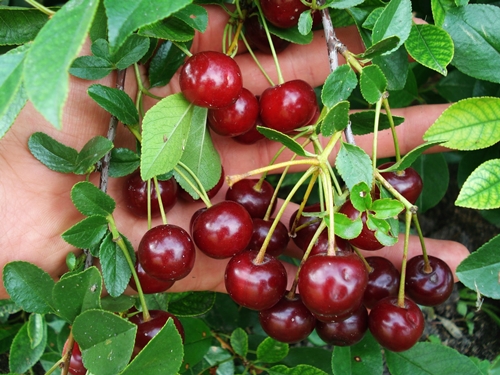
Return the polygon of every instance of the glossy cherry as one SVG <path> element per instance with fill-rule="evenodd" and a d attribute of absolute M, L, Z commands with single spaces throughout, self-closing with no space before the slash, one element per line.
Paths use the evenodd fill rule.
<path fill-rule="evenodd" d="M 372 269 L 369 273 L 368 284 L 363 297 L 363 304 L 370 309 L 380 300 L 389 296 L 397 296 L 399 288 L 400 278 L 400 273 L 388 259 L 377 256 L 367 257 L 365 259 Z"/>
<path fill-rule="evenodd" d="M 250 129 L 250 130 L 243 134 L 242 134 L 232 138 L 239 143 L 249 145 L 249 144 L 253 144 L 265 138 L 264 135 L 259 132 L 256 128 L 258 126 L 263 126 L 262 119 L 261 121 L 260 113 L 254 124 Z"/>
<path fill-rule="evenodd" d="M 213 198 L 220 190 L 224 183 L 225 175 L 224 169 L 222 166 L 221 171 L 221 175 L 218 181 L 215 186 L 210 189 L 206 192 L 209 199 Z M 179 186 L 178 195 L 182 200 L 183 200 L 189 203 L 192 203 L 196 202 L 201 201 L 201 198 L 195 199 L 186 191 L 180 187 Z"/>
<path fill-rule="evenodd" d="M 142 289 L 143 293 L 148 294 L 158 293 L 163 292 L 167 290 L 173 286 L 175 280 L 163 280 L 153 277 L 146 273 L 140 263 L 141 262 L 136 262 L 135 267 L 136 272 Z M 129 283 L 130 287 L 136 291 L 138 291 L 136 284 L 132 276 Z"/>
<path fill-rule="evenodd" d="M 368 328 L 368 313 L 366 309 L 363 305 L 360 305 L 358 309 L 354 313 L 344 320 L 331 322 L 327 322 L 317 321 L 316 328 L 318 335 L 322 340 L 329 344 L 337 346 L 350 346 L 359 342 L 364 336 Z"/>
<path fill-rule="evenodd" d="M 420 308 L 411 300 L 407 298 L 404 299 L 404 307 L 400 307 L 397 302 L 399 297 L 386 297 L 377 303 L 370 312 L 369 317 L 369 329 L 376 340 L 384 347 L 395 352 L 399 352 L 407 350 L 414 346 L 421 336 L 424 330 L 425 320 Z"/>
<path fill-rule="evenodd" d="M 394 188 L 397 191 L 407 199 L 410 203 L 414 204 L 417 200 L 421 193 L 423 188 L 423 183 L 422 179 L 416 170 L 410 167 L 402 171 L 388 172 L 382 172 L 381 174 Z M 378 169 L 382 170 L 390 167 L 396 163 L 392 162 L 389 162 L 383 164 L 378 167 Z"/>
<path fill-rule="evenodd" d="M 316 112 L 317 104 L 316 96 L 313 88 L 306 82 L 302 80 L 293 80 L 266 89 L 260 96 L 260 116 L 265 126 L 284 133 L 288 133 L 298 128 L 308 124 Z"/>
<path fill-rule="evenodd" d="M 263 14 L 268 21 L 274 25 L 281 28 L 289 28 L 298 24 L 299 18 L 301 13 L 309 8 L 299 0 L 261 0 L 260 2 Z"/>
<path fill-rule="evenodd" d="M 195 54 L 189 57 L 181 69 L 179 79 L 180 87 L 183 94 L 188 101 L 200 107 L 213 108 L 221 108 L 233 104 L 238 98 L 242 89 L 242 77 L 241 72 L 236 62 L 230 57 L 222 53 L 214 51 L 203 51 Z"/>
<path fill-rule="evenodd" d="M 245 37 L 252 48 L 255 48 L 262 52 L 266 54 L 272 54 L 269 42 L 263 25 L 259 22 L 259 18 L 256 16 L 251 16 L 246 19 L 244 23 L 245 33 Z M 287 48 L 291 43 L 275 35 L 271 34 L 271 39 L 276 53 L 280 52 Z"/>
<path fill-rule="evenodd" d="M 259 312 L 259 320 L 263 329 L 269 336 L 278 341 L 288 343 L 295 343 L 306 339 L 314 329 L 316 324 L 316 320 L 309 310 L 305 306 L 302 302 L 298 294 L 291 300 L 285 295 L 280 301 L 270 308 Z"/>
<path fill-rule="evenodd" d="M 405 291 L 408 297 L 418 304 L 426 306 L 435 306 L 445 302 L 452 293 L 454 284 L 453 274 L 448 264 L 439 258 L 432 256 L 428 256 L 429 264 L 431 269 L 430 273 L 425 271 L 425 264 L 423 254 L 412 258 L 407 262 L 405 284 Z"/>
<path fill-rule="evenodd" d="M 353 220 L 357 219 L 361 213 L 361 218 L 363 225 L 362 231 L 358 237 L 348 240 L 352 245 L 360 249 L 367 250 L 379 250 L 385 246 L 379 242 L 375 235 L 375 231 L 370 230 L 366 224 L 367 218 L 367 213 L 365 212 L 360 213 L 359 211 L 355 209 L 350 200 L 347 200 L 341 207 L 339 212 L 345 214 L 349 219 Z"/>
<path fill-rule="evenodd" d="M 260 111 L 258 99 L 248 89 L 243 88 L 237 100 L 231 105 L 217 109 L 208 109 L 207 119 L 209 127 L 216 133 L 223 136 L 230 136 L 232 137 L 241 135 L 247 132 L 254 126 Z"/>
<path fill-rule="evenodd" d="M 368 272 L 362 260 L 355 253 L 346 253 L 335 256 L 321 255 L 315 255 L 308 258 L 304 263 L 299 271 L 298 286 L 303 303 L 307 306 L 312 313 L 323 315 L 342 315 L 353 311 L 360 305 L 368 279 Z"/>
<path fill-rule="evenodd" d="M 273 256 L 266 254 L 262 262 L 258 264 L 254 262 L 259 251 L 245 251 L 232 257 L 226 267 L 225 274 L 225 286 L 228 293 L 234 301 L 244 307 L 254 310 L 263 310 L 268 309 L 275 305 L 285 294 L 287 283 L 287 276 L 286 271 L 282 263 Z"/>
<path fill-rule="evenodd" d="M 187 276 L 193 267 L 196 254 L 194 244 L 189 234 L 183 228 L 170 224 L 156 226 L 152 228 L 145 233 L 138 246 L 138 258 L 145 272 L 153 277 L 164 280 L 178 280 Z"/>
<path fill-rule="evenodd" d="M 75 341 L 73 347 L 71 354 L 71 356 L 68 373 L 72 375 L 84 375 L 87 373 L 87 369 L 84 367 L 82 359 L 81 351 L 78 344 Z M 64 346 L 63 353 L 63 355 L 66 351 L 68 342 L 66 342 Z"/>
<path fill-rule="evenodd" d="M 258 179 L 242 179 L 234 184 L 226 193 L 226 200 L 237 202 L 243 206 L 248 212 L 252 218 L 264 218 L 267 210 L 271 202 L 274 193 L 274 189 L 268 181 L 264 180 L 259 188 L 257 188 Z M 272 211 L 274 211 L 276 204 L 276 199 L 274 202 Z"/>
<path fill-rule="evenodd" d="M 321 233 L 318 238 L 313 245 L 311 249 L 310 255 L 322 254 L 326 254 L 328 250 L 329 242 L 328 236 L 328 232 L 325 228 Z M 352 252 L 352 248 L 349 242 L 341 237 L 335 236 L 335 252 L 343 252 L 347 253 Z"/>
<path fill-rule="evenodd" d="M 320 224 L 320 219 L 316 217 L 311 216 L 307 216 L 301 215 L 298 220 L 296 218 L 298 211 L 297 209 L 290 218 L 289 225 L 290 232 L 294 226 L 294 221 L 296 221 L 295 228 L 295 233 L 291 233 L 291 237 L 295 244 L 301 249 L 306 249 L 318 227 Z M 303 212 L 313 213 L 321 211 L 319 204 L 314 204 L 309 206 L 305 206 Z"/>
<path fill-rule="evenodd" d="M 288 231 L 285 225 L 280 220 L 271 235 L 271 237 L 266 249 L 266 253 L 271 255 L 277 257 L 283 253 L 287 246 L 289 241 Z M 273 223 L 274 219 L 266 221 L 259 218 L 253 218 L 253 232 L 251 240 L 247 247 L 250 250 L 259 250 L 263 244 Z"/>
<path fill-rule="evenodd" d="M 136 171 L 127 178 L 124 184 L 124 199 L 128 209 L 135 215 L 139 217 L 147 217 L 147 182 L 142 180 L 140 176 L 140 172 Z M 158 185 L 163 206 L 165 212 L 168 212 L 175 204 L 177 200 L 178 185 L 173 177 L 164 181 L 158 181 Z M 151 183 L 151 217 L 156 217 L 160 216 L 160 210 L 157 192 L 152 180 Z"/>
<path fill-rule="evenodd" d="M 245 249 L 250 241 L 253 233 L 253 224 L 252 219 L 244 207 L 236 202 L 227 200 L 218 203 L 201 212 L 193 223 L 192 230 L 193 239 L 198 248 L 208 256 L 218 259 L 227 258 L 239 253 Z"/>

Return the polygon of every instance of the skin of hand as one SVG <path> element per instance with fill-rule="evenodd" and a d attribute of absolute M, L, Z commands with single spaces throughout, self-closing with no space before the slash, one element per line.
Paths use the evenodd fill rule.
<path fill-rule="evenodd" d="M 1 269 L 8 262 L 22 260 L 34 263 L 56 278 L 66 271 L 65 258 L 69 251 L 80 252 L 63 241 L 60 234 L 83 218 L 70 201 L 70 191 L 73 185 L 85 177 L 51 171 L 32 156 L 27 147 L 28 136 L 37 131 L 45 132 L 58 141 L 78 150 L 94 135 L 106 136 L 110 116 L 87 95 L 87 88 L 92 82 L 70 77 L 70 93 L 64 109 L 62 131 L 56 130 L 28 103 L 0 143 L 0 227 L 2 231 L 0 238 L 0 261 Z M 278 56 L 285 81 L 300 78 L 315 86 L 322 84 L 329 73 L 327 53 L 323 32 L 316 32 L 312 43 L 305 46 L 292 45 Z M 244 147 L 231 139 L 213 135 L 214 143 L 221 156 L 226 175 L 240 174 L 267 164 L 280 146 L 264 140 Z M 394 115 L 406 117 L 406 122 L 397 128 L 402 155 L 421 143 L 423 133 L 445 109 L 447 105 L 428 105 L 394 110 Z M 225 291 L 223 276 L 227 260 L 214 260 L 198 251 L 194 269 L 186 278 L 176 282 L 170 292 L 204 290 Z M 122 197 L 123 179 L 110 179 L 108 193 L 118 202 L 114 215 L 119 231 L 125 234 L 136 249 L 147 228 L 147 220 L 138 219 L 128 212 Z M 206 32 L 196 36 L 191 51 L 195 52 L 205 50 L 221 50 L 222 31 L 228 16 L 219 8 L 208 6 L 210 24 Z M 469 253 L 462 244 L 450 241 L 426 239 L 428 254 L 440 257 L 448 263 L 453 270 Z M 270 85 L 242 47 L 240 52 L 235 58 L 241 68 L 245 87 L 257 95 Z M 188 228 L 191 216 L 202 204 L 187 204 L 180 200 L 167 216 L 169 223 Z M 354 53 L 362 52 L 363 47 L 355 28 L 337 29 L 337 36 Z M 399 267 L 401 262 L 403 237 L 396 245 L 364 254 L 386 256 Z M 379 158 L 393 155 L 392 137 L 387 131 L 379 132 Z M 128 131 L 120 124 L 115 142 L 116 147 L 134 147 L 134 139 Z M 156 95 L 165 96 L 179 91 L 178 79 L 175 75 L 168 87 L 152 90 Z M 271 57 L 258 54 L 260 61 L 273 80 L 277 83 L 274 64 Z M 129 69 L 125 90 L 134 98 L 137 90 L 133 72 Z M 370 154 L 372 145 L 371 136 L 356 137 L 356 143 Z M 409 258 L 421 252 L 418 238 L 411 237 L 409 245 Z M 282 220 L 286 223 L 297 206 L 289 205 Z M 211 202 L 223 201 L 227 188 L 223 188 Z M 114 86 L 114 75 L 110 75 L 99 83 Z M 295 274 L 295 269 L 287 264 L 290 282 Z M 0 288 L 0 298 L 9 298 L 2 284 Z M 149 108 L 156 102 L 148 97 L 144 107 Z M 82 49 L 82 54 L 89 54 L 88 42 Z M 95 172 L 91 177 L 91 182 L 99 183 Z M 288 253 L 297 255 L 298 249 L 291 247 Z M 152 226 L 161 224 L 161 219 L 155 219 Z M 285 154 L 280 160 L 288 160 Z"/>

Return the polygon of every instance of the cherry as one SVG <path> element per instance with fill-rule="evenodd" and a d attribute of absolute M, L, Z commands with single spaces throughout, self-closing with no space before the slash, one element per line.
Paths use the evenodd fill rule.
<path fill-rule="evenodd" d="M 259 114 L 253 126 L 247 132 L 242 134 L 232 138 L 239 143 L 243 144 L 247 144 L 247 145 L 256 143 L 260 140 L 265 138 L 264 135 L 259 132 L 256 127 L 259 126 L 263 126 L 262 120 Z"/>
<path fill-rule="evenodd" d="M 380 300 L 389 296 L 395 296 L 398 294 L 400 278 L 400 273 L 388 259 L 377 256 L 367 257 L 365 259 L 372 269 L 369 273 L 368 284 L 363 297 L 363 303 L 369 310 Z"/>
<path fill-rule="evenodd" d="M 305 5 L 299 0 L 261 0 L 260 2 L 264 16 L 269 22 L 278 27 L 285 28 L 289 28 L 298 24 L 300 14 L 310 8 Z"/>
<path fill-rule="evenodd" d="M 297 222 L 295 226 L 296 232 L 291 234 L 292 239 L 297 246 L 301 249 L 306 249 L 313 236 L 317 229 L 320 224 L 320 219 L 315 217 L 305 216 L 301 215 Z M 320 204 L 314 204 L 309 206 L 304 207 L 303 212 L 309 212 L 313 213 L 321 211 Z M 297 216 L 298 210 L 296 210 L 290 218 L 289 225 L 290 230 L 292 230 L 294 221 L 295 221 Z"/>
<path fill-rule="evenodd" d="M 260 112 L 261 118 L 265 126 L 284 133 L 290 132 L 302 126 L 307 125 L 316 112 L 317 104 L 316 96 L 313 88 L 306 82 L 302 80 L 293 80 L 266 89 L 261 95 L 260 100 L 261 111 Z"/>
<path fill-rule="evenodd" d="M 140 172 L 137 170 L 126 179 L 124 186 L 124 196 L 126 204 L 132 213 L 139 217 L 147 217 L 147 182 L 142 180 L 140 176 Z M 165 212 L 167 212 L 175 205 L 177 198 L 178 185 L 173 177 L 164 181 L 159 180 L 158 185 L 163 206 Z M 155 217 L 160 216 L 160 210 L 157 192 L 152 180 L 151 183 L 151 217 Z"/>
<path fill-rule="evenodd" d="M 309 256 L 320 254 L 326 254 L 328 250 L 329 242 L 328 236 L 328 232 L 326 229 L 322 231 L 317 240 L 312 247 Z M 352 252 L 352 248 L 349 242 L 342 238 L 335 235 L 335 251 L 338 252 L 348 252 L 346 253 Z M 307 247 L 302 250 L 306 251 Z"/>
<path fill-rule="evenodd" d="M 221 175 L 218 181 L 215 186 L 210 189 L 206 192 L 209 199 L 213 198 L 220 190 L 223 185 L 225 177 L 225 174 L 223 166 L 221 169 Z M 195 199 L 191 196 L 188 192 L 181 188 L 179 188 L 179 194 L 178 194 L 180 198 L 189 203 L 193 203 L 196 202 L 201 201 L 201 198 Z"/>
<path fill-rule="evenodd" d="M 321 255 L 310 256 L 304 263 L 299 271 L 298 286 L 303 302 L 309 309 L 312 313 L 322 315 L 340 315 L 349 313 L 358 307 L 361 302 L 368 279 L 368 272 L 362 260 L 355 253 L 343 253 L 335 256 Z"/>
<path fill-rule="evenodd" d="M 285 296 L 280 301 L 270 308 L 259 312 L 259 320 L 263 329 L 269 336 L 278 341 L 286 343 L 295 343 L 306 339 L 314 329 L 316 324 L 316 320 L 309 310 L 305 307 L 298 294 L 292 300 Z"/>
<path fill-rule="evenodd" d="M 225 286 L 228 293 L 234 301 L 244 307 L 254 310 L 263 310 L 271 308 L 274 305 L 284 296 L 287 284 L 287 276 L 286 271 L 282 263 L 274 257 L 266 253 L 263 260 L 259 265 L 254 261 L 259 251 L 251 251 L 245 251 L 232 257 L 226 267 L 225 274 Z"/>
<path fill-rule="evenodd" d="M 382 172 L 381 174 L 394 188 L 397 191 L 403 196 L 411 203 L 414 204 L 417 200 L 420 195 L 423 188 L 423 182 L 420 176 L 416 170 L 410 167 L 402 171 L 386 172 Z M 390 167 L 396 163 L 392 162 L 389 162 L 383 164 L 378 167 L 378 169 L 382 170 Z"/>
<path fill-rule="evenodd" d="M 143 293 L 148 294 L 158 293 L 163 292 L 167 290 L 173 286 L 174 282 L 173 280 L 162 280 L 151 276 L 145 272 L 140 262 L 136 262 L 135 267 L 136 272 L 142 289 Z M 134 278 L 131 278 L 129 284 L 135 291 L 138 291 Z"/>
<path fill-rule="evenodd" d="M 285 225 L 280 220 L 271 236 L 270 241 L 266 249 L 266 253 L 271 255 L 277 257 L 283 253 L 287 246 L 289 241 L 288 231 Z M 250 250 L 259 250 L 263 244 L 273 223 L 273 219 L 268 221 L 258 218 L 253 218 L 253 232 L 251 240 L 247 247 Z"/>
<path fill-rule="evenodd" d="M 425 323 L 423 314 L 417 304 L 407 298 L 404 299 L 404 307 L 398 306 L 398 297 L 392 296 L 383 299 L 376 304 L 370 312 L 369 317 L 369 329 L 376 340 L 384 347 L 395 352 L 400 352 L 410 349 L 419 339 L 423 332 Z"/>
<path fill-rule="evenodd" d="M 313 313 L 317 320 L 326 323 L 335 322 L 339 322 L 343 321 L 347 319 L 355 313 L 358 308 L 363 304 L 359 303 L 357 306 L 353 306 L 353 308 L 345 313 L 328 315 L 324 314 Z"/>
<path fill-rule="evenodd" d="M 234 201 L 242 205 L 248 212 L 252 218 L 264 218 L 267 210 L 271 202 L 274 193 L 274 189 L 268 181 L 263 180 L 260 189 L 257 188 L 258 179 L 242 179 L 234 184 L 226 193 L 226 200 Z M 276 199 L 273 204 L 272 212 L 274 211 L 276 204 Z"/>
<path fill-rule="evenodd" d="M 188 275 L 194 265 L 196 251 L 192 239 L 184 229 L 175 225 L 167 224 L 154 227 L 147 231 L 139 243 L 138 252 L 138 258 L 145 272 L 151 276 L 163 280 L 178 280 L 183 278 Z"/>
<path fill-rule="evenodd" d="M 201 212 L 193 223 L 192 232 L 194 241 L 198 248 L 207 255 L 213 258 L 220 259 L 230 257 L 244 250 L 250 241 L 253 231 L 253 226 L 252 219 L 249 214 L 243 206 L 236 202 L 227 200 L 218 203 Z"/>
<path fill-rule="evenodd" d="M 366 309 L 363 305 L 360 305 L 356 311 L 346 319 L 341 321 L 327 322 L 317 321 L 316 328 L 318 335 L 322 340 L 329 344 L 337 346 L 351 346 L 361 341 L 368 328 L 368 313 Z"/>
<path fill-rule="evenodd" d="M 189 57 L 181 69 L 179 80 L 181 90 L 186 99 L 197 106 L 209 108 L 220 108 L 228 106 L 235 102 L 238 98 L 242 89 L 242 77 L 241 72 L 236 62 L 230 57 L 222 53 L 214 51 L 203 51 L 195 54 Z"/>
<path fill-rule="evenodd" d="M 256 16 L 251 16 L 246 19 L 244 23 L 245 31 L 245 36 L 250 46 L 256 48 L 260 51 L 266 54 L 272 54 L 267 36 L 263 25 L 259 22 L 259 18 Z M 289 46 L 290 42 L 287 41 L 275 35 L 271 34 L 271 39 L 276 53 L 281 52 Z"/>
<path fill-rule="evenodd" d="M 87 373 L 87 369 L 84 367 L 82 359 L 81 351 L 78 344 L 75 341 L 73 347 L 71 354 L 71 356 L 68 373 L 72 375 L 84 375 Z M 63 349 L 63 354 L 65 354 L 67 349 L 68 341 L 66 341 L 66 342 Z"/>
<path fill-rule="evenodd" d="M 452 292 L 454 283 L 453 274 L 449 266 L 442 260 L 432 256 L 428 256 L 429 264 L 431 268 L 430 272 L 425 272 L 425 264 L 423 254 L 412 258 L 407 262 L 405 284 L 405 291 L 408 297 L 418 304 L 426 306 L 436 306 L 446 301 Z"/>
<path fill-rule="evenodd" d="M 366 224 L 367 218 L 367 213 L 362 211 L 361 215 L 361 219 L 363 224 L 362 230 L 359 236 L 353 239 L 350 239 L 349 241 L 351 245 L 364 250 L 378 250 L 384 247 L 378 240 L 375 236 L 375 231 L 370 230 Z M 350 200 L 348 200 L 341 207 L 339 212 L 344 214 L 352 220 L 358 219 L 360 212 L 355 209 Z"/>

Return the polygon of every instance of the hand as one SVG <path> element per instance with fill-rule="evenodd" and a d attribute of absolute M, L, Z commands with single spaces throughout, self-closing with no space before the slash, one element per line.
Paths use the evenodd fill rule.
<path fill-rule="evenodd" d="M 77 251 L 62 240 L 61 233 L 83 218 L 70 201 L 70 190 L 75 183 L 82 180 L 82 176 L 66 175 L 49 170 L 31 155 L 27 146 L 28 137 L 35 131 L 45 132 L 62 143 L 79 150 L 94 135 L 106 135 L 110 116 L 89 98 L 86 92 L 90 82 L 71 77 L 70 92 L 64 111 L 63 130 L 57 131 L 28 103 L 19 116 L 12 128 L 0 142 L 0 225 L 2 232 L 0 239 L 0 266 L 15 260 L 24 260 L 36 264 L 56 278 L 66 271 L 65 258 L 68 251 Z M 306 46 L 291 46 L 279 56 L 285 80 L 300 78 L 314 86 L 321 84 L 329 73 L 326 49 L 323 33 L 317 32 L 313 42 Z M 230 139 L 214 136 L 214 142 L 219 151 L 227 175 L 238 174 L 267 164 L 279 146 L 271 142 L 261 141 L 254 145 L 244 147 Z M 422 142 L 422 135 L 446 107 L 442 105 L 396 109 L 393 114 L 406 117 L 406 122 L 398 128 L 401 150 L 403 154 Z M 206 290 L 224 291 L 223 275 L 226 261 L 214 260 L 198 251 L 195 267 L 188 277 L 175 283 L 171 291 Z M 147 222 L 136 218 L 127 211 L 121 193 L 123 179 L 110 179 L 108 192 L 118 203 L 114 214 L 118 227 L 130 240 L 136 249 L 147 227 Z M 206 33 L 196 37 L 191 51 L 210 50 L 220 50 L 222 30 L 227 18 L 219 7 L 208 7 L 210 24 Z M 267 82 L 254 63 L 249 54 L 242 50 L 236 59 L 243 73 L 245 86 L 257 95 L 269 86 Z M 457 242 L 430 240 L 426 241 L 429 253 L 441 257 L 454 269 L 468 253 L 467 249 Z M 187 228 L 192 214 L 203 205 L 179 202 L 168 214 L 168 222 Z M 353 29 L 338 29 L 338 37 L 354 52 L 360 52 L 363 46 Z M 403 239 L 397 245 L 370 254 L 382 254 L 400 266 Z M 380 132 L 379 157 L 390 156 L 393 152 L 391 136 L 386 132 Z M 134 147 L 134 139 L 125 128 L 119 127 L 115 145 L 119 147 Z M 154 92 L 163 96 L 179 91 L 178 81 L 175 76 L 168 86 Z M 276 82 L 274 64 L 269 56 L 262 56 L 261 63 Z M 129 72 L 125 89 L 133 98 L 137 89 L 132 72 Z M 370 152 L 371 136 L 357 137 L 357 144 Z M 420 253 L 420 245 L 416 237 L 410 240 L 410 255 Z M 283 219 L 286 223 L 290 215 L 297 207 L 290 206 Z M 225 188 L 213 199 L 213 203 L 222 200 L 225 194 Z M 113 85 L 113 76 L 103 79 L 102 84 Z M 0 289 L 0 298 L 9 298 L 2 285 Z M 291 268 L 289 277 L 293 279 L 294 273 Z M 151 99 L 146 105 L 155 104 Z M 160 224 L 159 218 L 152 225 Z M 91 180 L 98 181 L 94 175 Z"/>

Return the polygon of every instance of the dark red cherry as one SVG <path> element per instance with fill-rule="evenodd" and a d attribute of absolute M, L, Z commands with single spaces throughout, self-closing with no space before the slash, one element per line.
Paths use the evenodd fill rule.
<path fill-rule="evenodd" d="M 220 108 L 228 106 L 235 102 L 238 98 L 242 89 L 242 79 L 241 72 L 236 62 L 230 57 L 222 53 L 214 51 L 203 51 L 195 54 L 189 57 L 181 69 L 179 80 L 181 90 L 186 99 L 197 106 L 209 108 Z"/>
<path fill-rule="evenodd" d="M 278 341 L 288 343 L 295 343 L 306 339 L 315 328 L 316 320 L 314 317 L 301 301 L 300 296 L 296 295 L 292 300 L 285 295 L 280 301 L 270 308 L 259 312 L 259 320 L 263 329 L 269 336 Z"/>
<path fill-rule="evenodd" d="M 198 219 L 199 215 L 207 209 L 206 207 L 203 207 L 194 212 L 190 220 L 190 231 L 192 237 L 193 235 L 193 230 L 195 221 Z"/>
<path fill-rule="evenodd" d="M 266 54 L 272 54 L 267 36 L 264 28 L 260 22 L 258 16 L 251 16 L 246 19 L 244 23 L 245 33 L 245 37 L 252 48 L 255 48 L 262 52 Z M 272 42 L 276 53 L 280 52 L 287 48 L 291 43 L 275 35 L 271 34 Z"/>
<path fill-rule="evenodd" d="M 261 0 L 260 2 L 263 14 L 268 21 L 277 27 L 286 28 L 292 27 L 298 24 L 299 18 L 301 13 L 310 8 L 298 0 Z"/>
<path fill-rule="evenodd" d="M 313 313 L 317 320 L 325 323 L 336 322 L 344 321 L 345 320 L 354 314 L 358 308 L 363 304 L 359 303 L 359 306 L 353 306 L 353 308 L 345 313 L 333 315 L 327 315 L 323 314 Z"/>
<path fill-rule="evenodd" d="M 312 313 L 323 315 L 337 315 L 346 314 L 358 307 L 361 302 L 368 279 L 368 272 L 362 260 L 355 253 L 342 253 L 336 256 L 318 255 L 309 257 L 304 263 L 299 271 L 298 286 L 303 303 L 307 306 Z"/>
<path fill-rule="evenodd" d="M 225 274 L 225 286 L 228 293 L 234 301 L 244 307 L 254 310 L 262 310 L 267 309 L 275 305 L 285 294 L 287 283 L 287 276 L 286 271 L 281 262 L 271 255 L 265 254 L 263 262 L 258 264 L 254 261 L 259 251 L 245 251 L 232 257 L 226 267 Z"/>
<path fill-rule="evenodd" d="M 290 132 L 297 128 L 307 125 L 316 112 L 317 104 L 316 96 L 313 88 L 307 82 L 300 80 L 293 80 L 268 88 L 261 94 L 260 101 L 260 116 L 265 126 L 284 133 Z"/>
<path fill-rule="evenodd" d="M 135 269 L 142 289 L 143 293 L 148 294 L 164 292 L 173 286 L 174 282 L 173 280 L 163 280 L 155 278 L 146 273 L 138 260 L 135 265 Z M 138 291 L 134 278 L 132 277 L 129 283 L 130 287 L 136 291 Z"/>
<path fill-rule="evenodd" d="M 416 170 L 410 167 L 402 171 L 388 172 L 382 172 L 381 174 L 394 188 L 397 191 L 407 199 L 410 203 L 414 204 L 417 200 L 420 195 L 423 188 L 423 182 L 420 176 Z M 396 163 L 392 162 L 389 162 L 383 164 L 378 167 L 378 169 L 382 170 L 390 167 Z"/>
<path fill-rule="evenodd" d="M 328 230 L 323 230 L 318 238 L 315 242 L 311 249 L 310 256 L 318 254 L 326 254 L 328 250 L 329 243 L 328 236 Z M 345 252 L 347 253 L 352 252 L 352 248 L 349 242 L 341 237 L 335 236 L 335 252 Z M 308 248 L 305 248 L 304 251 Z"/>
<path fill-rule="evenodd" d="M 361 232 L 359 236 L 353 239 L 350 239 L 349 241 L 351 245 L 364 250 L 378 250 L 384 247 L 378 240 L 375 236 L 375 231 L 370 230 L 366 224 L 367 218 L 366 211 L 361 214 L 361 219 L 363 223 L 363 227 Z M 353 220 L 357 219 L 361 213 L 355 209 L 350 200 L 347 200 L 341 207 L 339 212 L 345 214 L 349 219 Z"/>
<path fill-rule="evenodd" d="M 301 249 L 306 249 L 318 227 L 319 227 L 321 219 L 317 217 L 306 216 L 302 215 L 297 219 L 296 219 L 298 211 L 297 209 L 292 215 L 289 222 L 289 227 L 291 234 L 292 239 L 297 246 Z M 320 213 L 321 209 L 319 204 L 314 204 L 309 206 L 305 206 L 303 212 L 313 213 L 317 212 Z M 295 228 L 295 233 L 292 233 L 293 228 Z M 293 225 L 296 220 L 295 226 Z"/>
<path fill-rule="evenodd" d="M 376 340 L 384 347 L 395 352 L 399 352 L 407 350 L 414 346 L 421 336 L 423 332 L 425 322 L 424 317 L 418 305 L 408 298 L 404 298 L 404 307 L 397 306 L 398 297 L 387 297 L 377 303 L 370 312 L 369 317 L 369 327 L 370 331 Z"/>
<path fill-rule="evenodd" d="M 405 288 L 406 295 L 418 304 L 426 306 L 436 306 L 446 301 L 452 292 L 454 283 L 453 274 L 449 266 L 442 260 L 436 257 L 428 256 L 429 264 L 431 268 L 430 272 L 425 272 L 425 264 L 423 255 L 412 257 L 407 263 L 406 269 Z"/>
<path fill-rule="evenodd" d="M 363 305 L 360 305 L 358 309 L 354 313 L 344 320 L 332 322 L 327 322 L 317 321 L 316 330 L 320 338 L 327 343 L 336 346 L 350 346 L 355 344 L 362 340 L 368 328 L 368 313 L 366 309 Z"/>
<path fill-rule="evenodd" d="M 400 278 L 400 273 L 388 259 L 382 257 L 375 256 L 371 257 L 366 257 L 365 259 L 372 269 L 369 273 L 368 284 L 363 297 L 363 303 L 369 310 L 380 300 L 389 296 L 397 296 L 399 288 Z"/>
<path fill-rule="evenodd" d="M 274 189 L 268 181 L 263 180 L 261 186 L 257 188 L 258 179 L 242 179 L 234 184 L 226 193 L 226 200 L 237 202 L 243 206 L 248 212 L 252 218 L 264 218 L 267 210 L 271 202 L 274 193 Z M 272 212 L 274 211 L 276 204 L 276 199 L 273 204 Z"/>
<path fill-rule="evenodd" d="M 218 203 L 201 212 L 193 224 L 192 232 L 194 241 L 198 248 L 207 255 L 217 259 L 228 258 L 245 250 L 253 234 L 253 226 L 252 219 L 249 214 L 243 206 L 236 202 L 227 200 Z"/>
<path fill-rule="evenodd" d="M 272 234 L 266 249 L 266 253 L 271 255 L 277 257 L 283 253 L 287 246 L 289 241 L 288 231 L 285 225 L 280 220 Z M 274 219 L 266 221 L 259 218 L 253 218 L 253 234 L 249 244 L 248 243 L 247 249 L 252 250 L 259 250 L 263 244 L 273 223 Z"/>
<path fill-rule="evenodd" d="M 171 224 L 155 226 L 147 231 L 139 243 L 138 252 L 138 258 L 143 268 L 150 276 L 164 280 L 178 280 L 187 276 L 193 267 L 196 254 L 194 244 L 189 234 L 182 228 Z"/>
<path fill-rule="evenodd" d="M 213 198 L 220 190 L 223 185 L 225 177 L 225 174 L 223 166 L 221 169 L 221 175 L 218 181 L 215 186 L 207 191 L 207 195 L 209 199 Z M 179 197 L 185 201 L 189 203 L 192 203 L 201 201 L 201 199 L 200 198 L 196 199 L 193 198 L 190 194 L 180 187 L 178 193 Z"/>
<path fill-rule="evenodd" d="M 147 182 L 142 180 L 140 176 L 140 172 L 136 171 L 127 178 L 124 185 L 124 199 L 127 206 L 133 214 L 139 217 L 147 217 Z M 163 206 L 165 212 L 167 212 L 175 205 L 177 198 L 178 185 L 173 177 L 164 181 L 158 181 L 158 185 L 160 190 L 160 194 Z M 160 216 L 160 211 L 157 192 L 152 180 L 151 183 L 151 217 L 156 217 Z"/>
<path fill-rule="evenodd" d="M 71 375 L 84 375 L 87 373 L 87 369 L 84 367 L 82 359 L 81 351 L 78 344 L 75 341 L 73 347 L 71 354 L 71 356 L 68 373 Z M 64 346 L 63 353 L 63 354 L 66 353 L 68 342 L 67 340 Z"/>
<path fill-rule="evenodd" d="M 250 130 L 243 134 L 242 134 L 232 138 L 239 143 L 243 144 L 247 144 L 247 145 L 256 143 L 260 140 L 265 138 L 264 135 L 259 132 L 256 128 L 258 126 L 263 126 L 262 119 L 261 121 L 260 113 L 254 124 L 250 129 Z"/>

